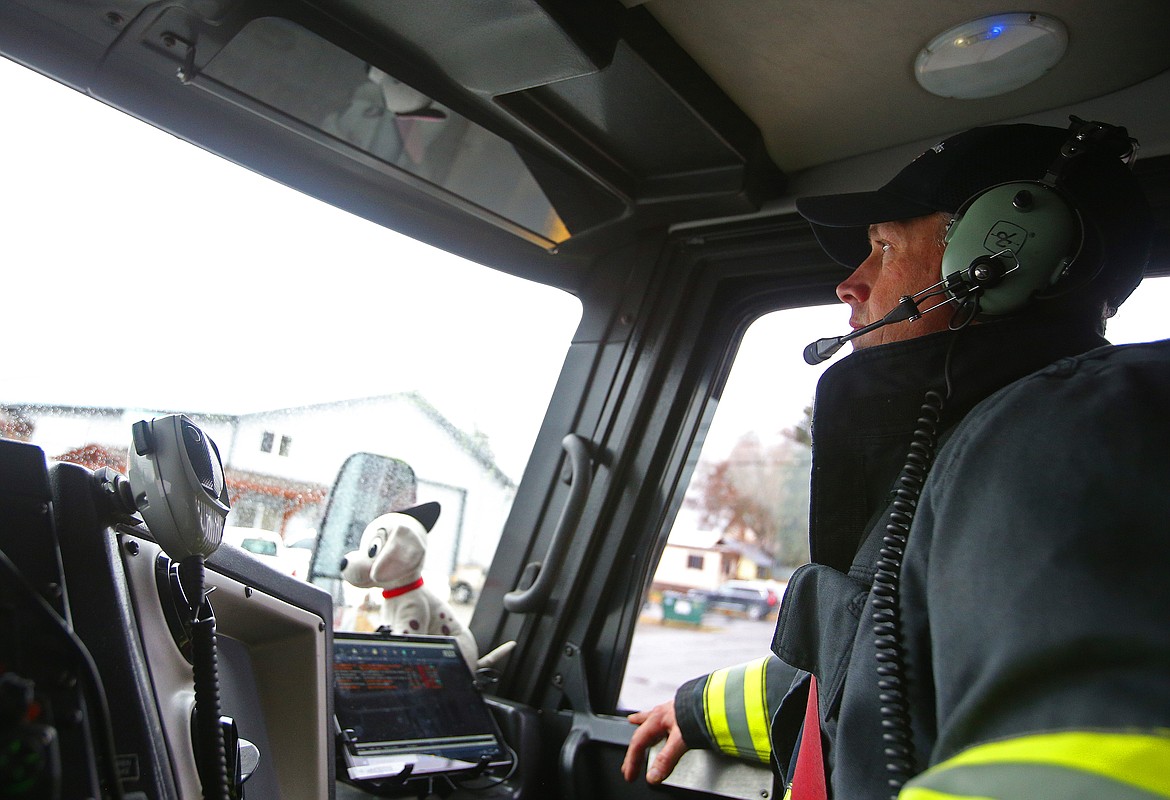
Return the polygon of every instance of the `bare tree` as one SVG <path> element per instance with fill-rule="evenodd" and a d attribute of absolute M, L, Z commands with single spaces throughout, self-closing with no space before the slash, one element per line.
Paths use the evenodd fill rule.
<path fill-rule="evenodd" d="M 725 461 L 699 463 L 693 492 L 687 501 L 698 511 L 702 525 L 726 531 L 728 536 L 756 544 L 773 555 L 777 565 L 794 566 L 807 562 L 809 557 L 807 532 L 811 465 L 810 406 L 796 425 L 782 431 L 776 440 L 765 444 L 755 432 L 745 433 L 737 442 Z"/>

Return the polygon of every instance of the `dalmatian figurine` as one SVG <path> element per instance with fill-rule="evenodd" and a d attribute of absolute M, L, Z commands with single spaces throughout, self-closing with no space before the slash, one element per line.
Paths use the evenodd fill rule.
<path fill-rule="evenodd" d="M 440 515 L 440 505 L 434 501 L 376 517 L 363 531 L 358 549 L 347 554 L 341 561 L 341 575 L 349 583 L 360 588 L 382 587 L 383 602 L 380 629 L 393 634 L 419 634 L 451 636 L 455 638 L 462 654 L 473 670 L 477 669 L 478 651 L 474 637 L 455 617 L 451 608 L 423 585 L 422 570 L 427 548 L 427 536 Z"/>

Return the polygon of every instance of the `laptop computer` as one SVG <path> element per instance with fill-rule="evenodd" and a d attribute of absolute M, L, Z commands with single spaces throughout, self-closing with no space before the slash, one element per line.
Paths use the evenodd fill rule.
<path fill-rule="evenodd" d="M 334 636 L 334 709 L 340 737 L 337 750 L 343 755 L 348 779 L 357 781 L 459 774 L 510 763 L 509 755 L 492 715 L 453 637 L 436 636 L 396 636 L 338 631 Z"/>

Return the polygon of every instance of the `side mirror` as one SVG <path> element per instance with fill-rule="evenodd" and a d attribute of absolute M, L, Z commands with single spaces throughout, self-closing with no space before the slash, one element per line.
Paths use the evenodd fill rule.
<path fill-rule="evenodd" d="M 405 461 L 369 453 L 357 453 L 347 458 L 338 473 L 329 496 L 309 570 L 309 581 L 332 594 L 335 604 L 342 602 L 342 581 L 339 568 L 342 557 L 357 547 L 363 530 L 371 520 L 388 511 L 415 506 L 417 497 L 417 480 L 413 470 Z"/>

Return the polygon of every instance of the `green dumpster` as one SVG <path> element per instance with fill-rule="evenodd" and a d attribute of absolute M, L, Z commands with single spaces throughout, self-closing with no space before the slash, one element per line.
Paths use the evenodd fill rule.
<path fill-rule="evenodd" d="M 693 625 L 701 625 L 703 615 L 706 609 L 706 600 L 700 597 L 690 596 L 674 592 L 665 592 L 663 596 L 663 621 L 668 622 L 675 622 Z"/>

